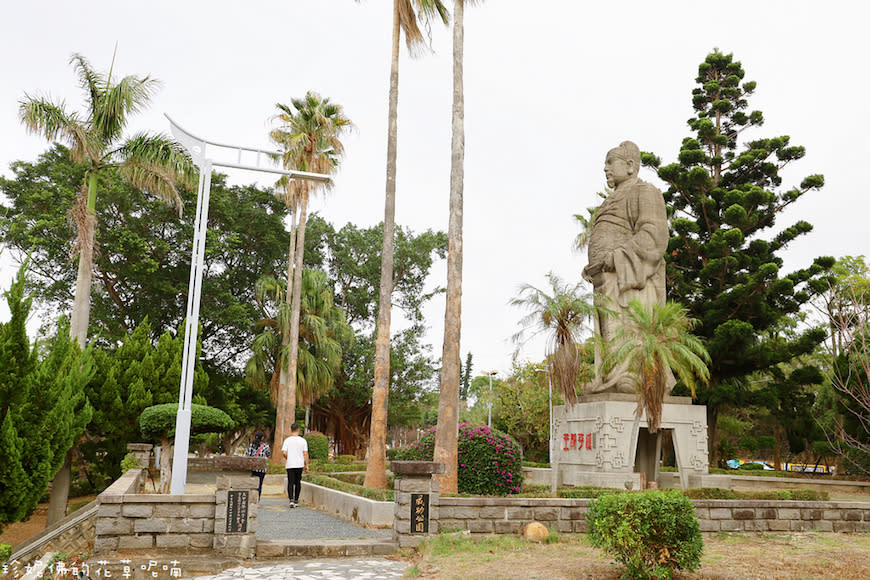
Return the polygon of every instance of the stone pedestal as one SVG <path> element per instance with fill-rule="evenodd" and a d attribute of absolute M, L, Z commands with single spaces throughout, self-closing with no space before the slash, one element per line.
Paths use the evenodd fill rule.
<path fill-rule="evenodd" d="M 582 396 L 575 405 L 553 407 L 554 448 L 553 465 L 562 484 L 581 486 L 586 485 L 620 488 L 643 489 L 648 482 L 657 482 L 661 439 L 655 434 L 649 433 L 646 413 L 638 418 L 635 414 L 637 399 L 635 395 L 614 393 Z M 660 429 L 671 431 L 682 488 L 688 488 L 692 480 L 708 473 L 708 457 L 706 407 L 693 405 L 689 397 L 665 397 Z"/>
<path fill-rule="evenodd" d="M 252 477 L 218 475 L 215 497 L 214 536 L 213 547 L 218 554 L 247 558 L 253 558 L 256 554 L 256 521 L 258 509 L 258 478 Z"/>
<path fill-rule="evenodd" d="M 395 496 L 393 538 L 401 548 L 417 546 L 426 536 L 439 534 L 439 483 L 432 478 L 434 474 L 444 473 L 446 466 L 442 463 L 419 461 L 393 461 L 389 468 L 396 477 L 394 486 Z"/>

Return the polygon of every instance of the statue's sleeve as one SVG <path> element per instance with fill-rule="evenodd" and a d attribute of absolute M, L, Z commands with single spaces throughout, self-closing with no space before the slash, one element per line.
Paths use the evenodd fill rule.
<path fill-rule="evenodd" d="M 669 236 L 666 211 L 663 198 L 660 192 L 652 185 L 644 183 L 636 187 L 627 204 L 628 219 L 634 233 L 625 245 L 614 250 L 614 266 L 620 292 L 632 289 L 644 289 L 661 265 L 666 249 Z"/>

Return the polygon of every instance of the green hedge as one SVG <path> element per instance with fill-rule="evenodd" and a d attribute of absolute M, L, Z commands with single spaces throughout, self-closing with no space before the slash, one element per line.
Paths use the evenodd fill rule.
<path fill-rule="evenodd" d="M 303 480 L 309 483 L 352 494 L 369 499 L 379 501 L 394 501 L 394 493 L 392 489 L 387 489 L 383 490 L 370 488 L 342 481 L 325 475 L 308 473 L 303 475 Z"/>
<path fill-rule="evenodd" d="M 178 403 L 166 403 L 145 408 L 140 415 L 140 430 L 143 436 L 150 438 L 159 438 L 166 433 L 174 431 L 177 415 Z M 191 407 L 191 419 L 190 434 L 214 432 L 225 432 L 235 427 L 234 421 L 223 411 L 216 408 L 193 403 Z"/>
<path fill-rule="evenodd" d="M 312 461 L 328 461 L 329 445 L 329 440 L 327 436 L 320 432 L 315 431 L 311 431 L 303 435 L 308 444 L 309 459 Z"/>
<path fill-rule="evenodd" d="M 691 488 L 682 492 L 691 499 L 724 499 L 763 500 L 828 501 L 830 497 L 829 492 L 806 489 L 788 489 L 749 491 L 738 491 L 715 488 Z"/>
<path fill-rule="evenodd" d="M 627 568 L 627 576 L 633 578 L 671 578 L 674 570 L 694 571 L 700 567 L 700 559 L 703 549 L 703 542 L 694 506 L 687 496 L 675 491 L 650 490 L 636 493 L 607 494 L 592 502 L 587 516 L 590 542 L 613 556 Z"/>

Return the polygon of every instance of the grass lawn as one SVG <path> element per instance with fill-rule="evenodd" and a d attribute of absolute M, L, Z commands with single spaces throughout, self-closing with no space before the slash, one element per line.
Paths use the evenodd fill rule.
<path fill-rule="evenodd" d="M 517 536 L 498 536 L 477 540 L 461 534 L 446 534 L 422 544 L 419 552 L 408 557 L 413 561 L 405 577 L 473 580 L 545 579 L 550 580 L 573 579 L 618 579 L 625 569 L 600 550 L 589 545 L 585 535 L 562 535 L 554 542 L 547 544 L 528 543 Z M 845 579 L 870 578 L 870 534 L 803 533 L 787 534 L 722 534 L 704 536 L 705 547 L 700 570 L 694 574 L 678 573 L 676 579 L 814 579 L 818 578 Z"/>

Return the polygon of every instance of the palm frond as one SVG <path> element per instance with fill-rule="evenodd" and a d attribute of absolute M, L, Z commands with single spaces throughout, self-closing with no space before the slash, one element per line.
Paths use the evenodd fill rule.
<path fill-rule="evenodd" d="M 116 150 L 109 153 L 107 157 L 116 163 L 120 171 L 133 185 L 157 196 L 177 208 L 180 216 L 183 209 L 183 202 L 176 187 L 176 183 L 192 187 L 195 179 L 195 166 L 184 148 L 178 143 L 162 135 L 140 133 L 130 138 Z"/>
<path fill-rule="evenodd" d="M 147 104 L 160 85 L 158 81 L 147 76 L 140 78 L 132 76 L 126 76 L 115 86 L 107 86 L 98 103 L 93 106 L 92 123 L 94 131 L 107 146 L 119 139 L 130 115 L 139 111 L 143 106 Z"/>

